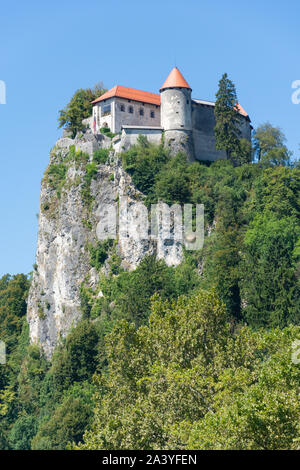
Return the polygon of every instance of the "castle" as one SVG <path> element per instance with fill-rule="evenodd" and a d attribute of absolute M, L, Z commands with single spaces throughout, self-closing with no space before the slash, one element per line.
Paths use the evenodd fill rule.
<path fill-rule="evenodd" d="M 197 99 L 192 99 L 191 94 L 192 90 L 177 67 L 174 67 L 160 89 L 160 94 L 152 93 L 117 85 L 97 99 L 93 101 L 93 113 L 89 125 L 93 130 L 94 134 L 100 133 L 100 128 L 109 127 L 112 133 L 120 134 L 112 140 L 115 151 L 123 151 L 134 145 L 140 135 L 146 136 L 149 142 L 160 144 L 163 135 L 164 142 L 174 153 L 182 150 L 188 154 L 190 161 L 199 160 L 213 161 L 222 158 L 226 158 L 225 151 L 216 150 L 214 132 L 215 124 L 214 103 Z M 241 137 L 251 140 L 251 120 L 241 105 L 237 103 L 237 108 L 241 116 Z"/>

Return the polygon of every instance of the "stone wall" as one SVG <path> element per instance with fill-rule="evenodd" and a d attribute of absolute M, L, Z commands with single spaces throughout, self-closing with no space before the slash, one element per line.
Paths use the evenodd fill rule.
<path fill-rule="evenodd" d="M 193 136 L 195 156 L 196 160 L 201 160 L 214 161 L 218 159 L 226 158 L 226 151 L 221 151 L 215 149 L 215 141 L 214 130 L 216 123 L 214 112 L 214 103 L 206 102 L 208 104 L 193 100 L 192 105 L 192 116 Z M 250 120 L 243 116 L 242 115 L 241 128 L 242 137 L 251 140 L 251 127 Z"/>
<path fill-rule="evenodd" d="M 157 145 L 161 144 L 162 130 L 159 126 L 155 128 L 143 126 L 137 127 L 127 126 L 123 126 L 120 143 L 119 141 L 116 148 L 114 149 L 119 152 L 128 150 L 131 146 L 136 144 L 137 140 L 140 135 L 144 135 L 148 141 Z"/>
<path fill-rule="evenodd" d="M 194 152 L 193 135 L 192 131 L 186 130 L 169 130 L 164 132 L 164 138 L 165 146 L 170 149 L 172 154 L 175 155 L 179 152 L 186 153 L 190 162 L 194 162 Z"/>

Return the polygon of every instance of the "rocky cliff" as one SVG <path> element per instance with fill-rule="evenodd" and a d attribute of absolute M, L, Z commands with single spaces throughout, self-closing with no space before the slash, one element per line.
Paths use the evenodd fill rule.
<path fill-rule="evenodd" d="M 98 244 L 97 227 L 103 217 L 101 209 L 104 204 L 115 204 L 124 196 L 128 197 L 129 205 L 142 200 L 143 196 L 133 185 L 130 177 L 122 168 L 119 157 L 113 151 L 109 151 L 108 162 L 97 164 L 93 158 L 94 151 L 111 148 L 111 139 L 104 136 L 95 137 L 90 130 L 74 139 L 67 137 L 60 138 L 51 152 L 49 165 L 42 181 L 41 189 L 38 240 L 35 266 L 28 304 L 27 318 L 29 323 L 31 341 L 40 344 L 49 359 L 60 337 L 64 337 L 70 329 L 81 318 L 81 286 L 84 284 L 94 290 L 96 295 L 103 295 L 98 290 L 99 272 L 91 265 L 90 248 Z M 158 258 L 163 258 L 170 265 L 177 265 L 181 262 L 182 252 L 180 243 L 165 243 L 163 233 L 158 233 L 157 241 L 144 239 L 139 241 L 129 238 L 117 238 L 110 256 L 117 256 L 124 270 L 134 269 L 145 255 L 156 253 Z M 110 271 L 109 255 L 101 270 L 104 275 Z"/>

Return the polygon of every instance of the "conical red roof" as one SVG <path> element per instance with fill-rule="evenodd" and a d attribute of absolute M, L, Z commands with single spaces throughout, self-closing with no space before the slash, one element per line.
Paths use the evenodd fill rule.
<path fill-rule="evenodd" d="M 167 78 L 160 90 L 160 91 L 167 88 L 178 87 L 186 88 L 191 89 L 191 88 L 186 81 L 181 73 L 177 67 L 174 67 Z"/>

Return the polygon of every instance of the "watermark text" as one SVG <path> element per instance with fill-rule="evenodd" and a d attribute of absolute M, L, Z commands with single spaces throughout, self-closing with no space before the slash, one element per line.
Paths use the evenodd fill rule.
<path fill-rule="evenodd" d="M 300 103 L 300 80 L 295 80 L 294 82 L 293 80 L 291 87 L 296 90 L 292 93 L 291 99 L 293 104 L 297 104 L 296 105 Z"/>
<path fill-rule="evenodd" d="M 4 81 L 0 80 L 0 104 L 6 104 L 6 83 Z"/>

